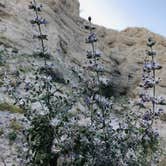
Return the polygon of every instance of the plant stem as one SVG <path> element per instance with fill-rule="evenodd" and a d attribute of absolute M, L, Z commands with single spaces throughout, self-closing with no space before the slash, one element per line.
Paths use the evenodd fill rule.
<path fill-rule="evenodd" d="M 155 99 L 156 93 L 155 95 L 156 91 L 156 85 L 155 87 L 156 77 L 155 69 L 153 66 L 153 77 L 154 81 L 153 92 L 153 97 L 154 101 L 152 103 L 153 107 L 152 105 L 153 109 L 153 115 L 155 112 Z M 154 63 L 154 55 L 152 55 L 152 63 L 154 66 L 155 61 Z M 151 46 L 151 51 L 153 51 L 152 48 Z"/>
<path fill-rule="evenodd" d="M 44 64 L 46 67 L 47 63 L 45 53 L 45 49 L 44 40 L 41 38 L 40 38 L 42 50 L 42 52 L 44 56 Z M 41 25 L 40 24 L 37 24 L 40 36 L 44 35 L 43 34 L 42 32 Z M 39 15 L 36 7 L 35 9 L 36 18 L 39 18 Z M 37 6 L 36 0 L 33 0 L 35 5 L 36 6 Z"/>
<path fill-rule="evenodd" d="M 99 100 L 100 102 L 101 94 L 100 79 L 100 77 L 99 72 L 97 68 L 98 66 L 96 56 L 96 54 L 94 42 L 91 43 L 92 51 L 92 56 L 93 56 L 96 69 L 97 83 L 98 81 L 99 91 Z M 105 138 L 106 141 L 106 128 L 105 115 L 105 111 L 102 107 L 101 111 L 102 113 L 102 126 Z M 89 21 L 90 23 L 90 34 L 92 34 L 92 25 L 91 21 Z"/>

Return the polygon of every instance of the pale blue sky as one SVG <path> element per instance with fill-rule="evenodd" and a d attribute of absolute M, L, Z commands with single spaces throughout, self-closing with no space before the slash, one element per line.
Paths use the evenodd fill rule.
<path fill-rule="evenodd" d="M 96 24 L 102 25 L 113 29 L 122 30 L 128 27 L 144 27 L 156 33 L 166 36 L 166 0 L 79 0 L 80 2 L 80 15 L 86 19 L 89 15 L 93 17 L 93 22 Z"/>

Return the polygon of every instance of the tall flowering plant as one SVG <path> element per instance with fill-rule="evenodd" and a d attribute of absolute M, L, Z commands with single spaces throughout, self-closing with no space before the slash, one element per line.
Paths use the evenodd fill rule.
<path fill-rule="evenodd" d="M 62 85 L 59 89 L 56 80 L 56 71 L 54 71 L 54 64 L 49 61 L 50 55 L 48 52 L 46 45 L 46 41 L 48 40 L 48 36 L 42 31 L 48 23 L 45 18 L 41 17 L 41 13 L 43 10 L 43 5 L 39 4 L 34 0 L 29 4 L 29 9 L 34 12 L 34 18 L 30 22 L 37 32 L 33 35 L 33 39 L 39 43 L 40 47 L 35 54 L 36 55 L 35 60 L 40 56 L 43 60 L 43 64 L 41 65 L 38 63 L 32 63 L 33 74 L 31 78 L 27 78 L 18 73 L 17 80 L 19 80 L 19 83 L 17 87 L 13 88 L 9 81 L 7 88 L 8 92 L 14 99 L 14 103 L 22 107 L 25 111 L 25 116 L 28 121 L 29 126 L 24 130 L 24 134 L 26 138 L 26 142 L 27 148 L 25 165 L 31 166 L 50 166 L 57 163 L 59 152 L 55 150 L 62 144 L 55 145 L 54 143 L 59 141 L 64 134 L 63 129 L 67 118 L 66 113 L 71 107 L 74 101 L 64 93 L 61 89 Z M 18 93 L 19 88 L 25 89 L 24 90 L 23 94 Z"/>
<path fill-rule="evenodd" d="M 32 25 L 37 26 L 38 31 L 37 33 L 39 34 L 33 35 L 33 38 L 37 38 L 40 41 L 41 45 L 41 49 L 39 53 L 41 57 L 42 56 L 44 59 L 45 64 L 46 66 L 47 62 L 46 60 L 48 55 L 47 52 L 45 44 L 45 40 L 48 40 L 48 36 L 42 32 L 42 26 L 47 24 L 47 23 L 46 19 L 41 17 L 40 14 L 41 11 L 42 13 L 42 8 L 43 8 L 42 4 L 38 5 L 36 1 L 37 0 L 33 0 L 29 6 L 29 9 L 33 10 L 35 14 L 34 19 L 33 19 L 30 21 Z"/>
<path fill-rule="evenodd" d="M 159 79 L 156 79 L 155 75 L 157 70 L 161 69 L 161 66 L 155 62 L 155 58 L 150 56 L 156 53 L 151 49 L 155 42 L 150 38 L 147 45 L 151 48 L 147 52 L 151 60 L 146 59 L 143 67 L 144 69 L 143 82 L 142 86 L 146 92 L 152 88 L 153 90 L 152 96 L 146 101 L 148 95 L 140 94 L 141 99 L 140 106 L 146 107 L 146 102 L 150 101 L 152 104 L 152 108 L 147 112 L 142 114 L 136 113 L 132 110 L 127 112 L 120 122 L 115 124 L 112 123 L 110 107 L 112 103 L 102 95 L 99 85 L 100 85 L 100 76 L 101 70 L 95 70 L 99 68 L 98 62 L 100 55 L 98 53 L 96 57 L 95 43 L 97 42 L 96 34 L 94 33 L 95 27 L 91 23 L 91 17 L 88 17 L 89 25 L 84 26 L 89 31 L 89 35 L 86 40 L 86 43 L 91 45 L 91 50 L 87 52 L 87 57 L 90 63 L 90 67 L 88 69 L 96 73 L 95 77 L 91 77 L 90 83 L 87 87 L 89 92 L 89 96 L 87 97 L 85 101 L 91 113 L 91 123 L 85 127 L 84 126 L 83 133 L 79 131 L 79 147 L 77 152 L 78 156 L 77 160 L 85 164 L 82 165 L 109 165 L 147 165 L 156 164 L 157 161 L 159 137 L 158 132 L 152 128 L 153 120 L 158 116 L 161 109 L 156 110 L 156 104 L 164 104 L 164 101 L 161 97 L 157 99 L 155 94 L 156 88 L 154 85 L 158 84 Z M 149 69 L 149 64 L 153 65 Z M 86 149 L 82 147 L 83 145 Z"/>
<path fill-rule="evenodd" d="M 164 98 L 160 96 L 157 96 L 156 91 L 157 85 L 158 85 L 160 81 L 160 77 L 156 77 L 158 76 L 157 71 L 161 70 L 162 66 L 156 61 L 157 52 L 153 49 L 156 43 L 156 42 L 152 37 L 148 38 L 147 45 L 148 49 L 146 52 L 146 56 L 144 61 L 143 68 L 142 82 L 140 85 L 143 89 L 143 90 L 140 94 L 140 100 L 139 104 L 140 108 L 143 108 L 143 112 L 144 112 L 142 118 L 141 125 L 143 133 L 142 138 L 142 146 L 143 144 L 145 154 L 149 155 L 151 156 L 151 161 L 155 161 L 153 159 L 155 152 L 157 152 L 159 147 L 159 135 L 158 131 L 153 129 L 153 125 L 155 120 L 158 119 L 163 110 L 162 108 L 158 108 L 158 105 L 166 105 L 166 102 Z"/>
<path fill-rule="evenodd" d="M 104 72 L 104 69 L 99 60 L 100 60 L 101 54 L 96 48 L 96 44 L 98 40 L 95 31 L 96 27 L 92 24 L 92 18 L 90 17 L 88 18 L 89 24 L 87 25 L 85 25 L 85 29 L 89 31 L 89 34 L 85 41 L 86 43 L 90 45 L 90 49 L 87 52 L 87 58 L 89 61 L 88 70 L 91 72 L 95 73 L 95 74 L 91 76 L 90 80 L 88 82 L 89 97 L 86 98 L 86 102 L 89 107 L 91 102 L 93 105 L 93 102 L 97 103 L 99 107 L 100 107 L 102 111 L 103 121 L 103 126 L 105 126 L 105 111 L 106 109 L 111 107 L 112 103 L 106 98 L 103 96 L 102 95 L 101 87 L 102 81 L 101 77 Z M 91 123 L 93 120 L 93 109 L 89 109 L 91 110 Z"/>
<path fill-rule="evenodd" d="M 163 113 L 163 109 L 157 107 L 157 105 L 166 105 L 166 102 L 164 98 L 156 95 L 156 88 L 160 81 L 160 77 L 157 77 L 157 71 L 161 70 L 162 68 L 162 66 L 155 60 L 157 55 L 156 51 L 152 48 L 155 46 L 156 42 L 151 38 L 149 38 L 147 44 L 148 48 L 150 48 L 146 51 L 146 55 L 145 60 L 143 65 L 143 69 L 142 82 L 140 85 L 143 89 L 143 91 L 140 95 L 140 106 L 145 108 L 148 107 L 149 107 L 148 111 L 144 114 L 143 118 L 146 122 L 150 122 L 147 124 L 150 126 L 152 126 L 153 122 L 155 119 L 155 117 L 159 116 L 162 111 Z M 148 105 L 147 104 L 147 103 L 151 103 L 151 107 Z"/>
<path fill-rule="evenodd" d="M 85 102 L 89 111 L 84 112 L 84 117 L 91 120 L 82 124 L 78 123 L 81 117 L 71 115 L 69 110 L 76 100 L 70 95 L 68 96 L 62 92 L 63 91 L 56 86 L 54 79 L 53 69 L 48 60 L 49 56 L 45 44 L 48 39 L 47 35 L 43 33 L 42 29 L 47 23 L 46 19 L 42 18 L 40 14 L 44 5 L 40 5 L 34 0 L 30 3 L 29 7 L 34 13 L 34 18 L 30 21 L 33 26 L 37 27 L 37 34 L 33 35 L 33 38 L 38 40 L 40 44 L 40 51 L 37 53 L 43 58 L 44 62 L 42 66 L 36 66 L 34 76 L 32 82 L 23 82 L 26 95 L 21 97 L 16 94 L 16 88 L 12 93 L 15 100 L 15 104 L 18 104 L 26 110 L 25 115 L 28 120 L 30 126 L 24 133 L 26 137 L 28 146 L 27 159 L 27 166 L 46 166 L 57 165 L 58 159 L 62 165 L 99 166 L 127 166 L 136 166 L 151 165 L 154 161 L 158 146 L 158 134 L 152 127 L 154 120 L 160 113 L 163 109 L 157 109 L 157 104 L 165 104 L 165 100 L 161 97 L 156 97 L 156 85 L 159 83 L 160 79 L 156 77 L 156 71 L 162 68 L 155 60 L 156 52 L 152 49 L 156 42 L 150 37 L 147 44 L 149 48 L 143 69 L 143 82 L 142 86 L 145 92 L 140 94 L 141 99 L 139 105 L 144 108 L 148 102 L 152 104 L 152 108 L 149 108 L 148 111 L 143 114 L 134 114 L 133 111 L 129 112 L 119 123 L 113 124 L 111 117 L 111 110 L 112 102 L 103 96 L 100 86 L 102 81 L 101 76 L 104 72 L 104 70 L 100 63 L 101 54 L 96 49 L 96 45 L 97 39 L 95 31 L 96 28 L 92 25 L 92 20 L 90 16 L 88 19 L 88 24 L 84 27 L 89 32 L 85 42 L 90 46 L 90 50 L 87 51 L 87 58 L 89 61 L 88 69 L 91 75 L 84 92 L 81 96 L 85 97 Z M 152 93 L 148 93 L 150 89 L 152 89 Z M 78 91 L 76 95 L 78 97 Z"/>

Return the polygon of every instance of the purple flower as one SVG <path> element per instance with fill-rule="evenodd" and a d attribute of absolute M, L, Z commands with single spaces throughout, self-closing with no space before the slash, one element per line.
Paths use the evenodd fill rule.
<path fill-rule="evenodd" d="M 150 118 L 152 118 L 150 113 L 147 111 L 143 116 L 143 120 L 148 121 L 152 119 Z"/>
<path fill-rule="evenodd" d="M 88 97 L 86 97 L 84 101 L 85 101 L 85 103 L 89 106 L 91 103 L 91 99 Z"/>
<path fill-rule="evenodd" d="M 164 109 L 160 108 L 159 107 L 158 112 L 163 113 L 164 111 Z"/>
<path fill-rule="evenodd" d="M 97 42 L 96 34 L 95 33 L 91 33 L 86 40 L 86 43 L 92 43 Z"/>

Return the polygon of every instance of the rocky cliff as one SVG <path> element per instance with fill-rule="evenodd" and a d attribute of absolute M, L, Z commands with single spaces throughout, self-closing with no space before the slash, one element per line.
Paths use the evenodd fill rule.
<path fill-rule="evenodd" d="M 166 38 L 151 32 L 144 28 L 128 28 L 122 31 L 118 31 L 99 26 L 97 26 L 97 35 L 99 39 L 97 46 L 102 55 L 102 60 L 105 70 L 105 76 L 111 81 L 109 89 L 110 91 L 110 96 L 128 95 L 129 97 L 136 98 L 138 92 L 142 69 L 141 70 L 145 54 L 147 37 L 152 36 L 157 42 L 155 50 L 158 52 L 157 60 L 162 64 L 163 68 L 159 74 L 162 80 L 159 86 L 158 91 L 161 95 L 166 97 L 166 76 L 165 72 L 166 68 Z M 49 23 L 44 30 L 48 35 L 48 39 L 47 46 L 50 53 L 55 61 L 57 66 L 64 75 L 64 79 L 76 83 L 77 79 L 73 72 L 81 71 L 85 71 L 87 62 L 86 55 L 86 51 L 89 47 L 84 43 L 87 32 L 84 27 L 87 23 L 87 21 L 79 17 L 79 4 L 78 0 L 39 0 L 43 5 L 43 15 Z M 34 16 L 32 12 L 27 8 L 31 0 L 0 0 L 0 50 L 5 51 L 7 55 L 14 55 L 14 59 L 10 57 L 10 65 L 5 66 L 5 67 L 13 72 L 21 67 L 29 71 L 28 65 L 28 61 L 24 62 L 24 55 L 32 55 L 39 46 L 32 36 L 36 33 L 36 29 L 29 22 Z M 165 123 L 161 122 L 159 125 L 161 128 L 161 132 L 164 137 L 165 133 Z M 4 65 L 0 70 L 1 75 L 4 71 Z M 15 57 L 16 54 L 21 55 L 21 57 Z M 65 70 L 66 68 L 71 69 L 71 71 Z"/>
<path fill-rule="evenodd" d="M 160 91 L 164 94 L 166 94 L 166 75 L 164 74 L 166 66 L 166 52 L 166 39 L 163 37 L 151 32 L 144 28 L 128 28 L 120 32 L 102 27 L 98 26 L 97 31 L 99 38 L 98 48 L 103 53 L 102 60 L 108 73 L 108 77 L 113 78 L 112 84 L 114 93 L 118 93 L 124 94 L 128 93 L 132 95 L 140 81 L 141 72 L 141 68 L 146 48 L 146 41 L 149 36 L 152 36 L 157 42 L 156 50 L 158 53 L 158 60 L 160 61 L 164 68 L 160 74 L 162 79 L 160 86 Z M 49 21 L 46 29 L 48 36 L 48 41 L 47 45 L 49 50 L 53 56 L 58 56 L 59 52 L 63 58 L 68 64 L 72 64 L 84 66 L 86 63 L 85 51 L 88 49 L 84 42 L 86 33 L 88 33 L 84 30 L 85 20 L 79 17 L 79 4 L 78 0 L 73 0 L 69 1 L 65 0 L 45 0 L 40 1 L 44 4 L 44 10 L 43 15 Z M 35 47 L 36 49 L 36 41 L 32 38 L 32 34 L 35 34 L 35 30 L 28 21 L 34 17 L 32 12 L 28 8 L 29 0 L 1 0 L 0 5 L 0 44 L 8 47 L 17 48 L 19 52 L 28 53 L 32 53 Z M 119 85 L 118 89 L 115 88 Z"/>

